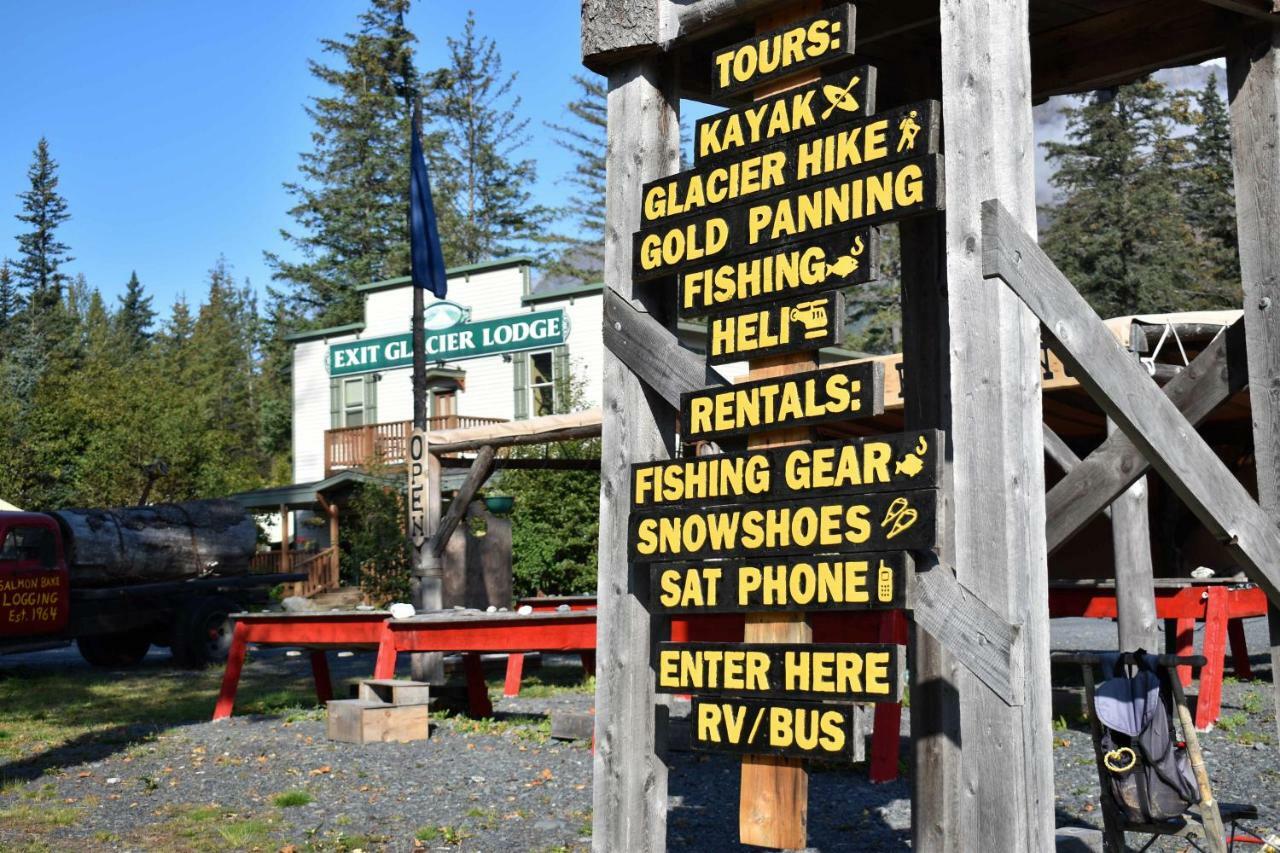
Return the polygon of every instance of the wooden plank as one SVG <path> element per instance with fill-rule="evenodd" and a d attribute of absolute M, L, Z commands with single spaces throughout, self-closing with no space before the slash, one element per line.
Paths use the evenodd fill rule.
<path fill-rule="evenodd" d="M 1010 624 L 957 581 L 951 568 L 932 560 L 932 564 L 917 573 L 913 591 L 914 617 L 917 623 L 927 631 L 960 662 L 1008 705 L 1017 706 L 1024 703 L 1023 678 L 1023 652 L 1020 641 L 1021 628 Z"/>
<path fill-rule="evenodd" d="M 860 723 L 861 710 L 858 705 L 770 700 L 746 700 L 695 696 L 691 705 L 692 743 L 693 750 L 741 753 L 846 762 L 860 761 L 859 746 L 862 735 Z"/>
<path fill-rule="evenodd" d="M 1059 435 L 1046 424 L 1043 429 L 1043 438 L 1046 456 L 1054 462 L 1064 474 L 1068 473 L 1082 461 Z"/>
<path fill-rule="evenodd" d="M 1116 431 L 1051 489 L 1046 498 L 1047 521 L 1046 540 L 1051 554 L 1064 544 L 1136 480 L 1144 475 L 1150 466 L 1143 454 L 1122 431 Z M 1215 409 L 1247 385 L 1247 371 L 1245 360 L 1245 327 L 1241 319 L 1228 327 L 1223 334 L 1208 345 L 1182 372 L 1163 387 L 1163 392 L 1192 426 L 1197 426 Z"/>
<path fill-rule="evenodd" d="M 661 624 L 647 609 L 647 573 L 628 560 L 626 544 L 631 462 L 669 458 L 674 452 L 674 409 L 646 387 L 611 350 L 605 350 L 603 368 L 603 411 L 598 602 L 596 720 L 593 777 L 592 846 L 597 852 L 666 850 L 667 776 L 664 727 L 657 722 L 670 714 L 666 698 L 656 696 L 650 650 Z M 662 293 L 634 293 L 631 277 L 631 233 L 639 226 L 640 188 L 644 182 L 676 171 L 679 166 L 679 118 L 674 76 L 657 59 L 641 59 L 609 69 L 607 109 L 608 134 L 604 287 L 625 301 L 636 295 L 638 305 L 662 323 L 674 326 L 674 317 L 665 313 Z"/>
<path fill-rule="evenodd" d="M 662 462 L 638 463 L 632 466 L 630 495 L 633 509 L 680 505 L 711 505 L 837 494 L 861 494 L 888 490 L 933 488 L 940 484 L 940 471 L 944 452 L 944 435 L 935 429 L 920 431 L 679 459 Z"/>
<path fill-rule="evenodd" d="M 603 338 L 606 349 L 671 407 L 678 408 L 683 394 L 699 389 L 729 385 L 728 381 L 697 355 L 681 346 L 675 334 L 634 303 L 607 287 L 604 292 L 603 317 Z M 649 299 L 661 300 L 664 294 L 650 291 Z"/>
<path fill-rule="evenodd" d="M 1200 2 L 1233 12 L 1243 16 L 1266 22 L 1274 26 L 1280 25 L 1280 15 L 1277 15 L 1273 0 L 1200 0 Z"/>
<path fill-rule="evenodd" d="M 1280 601 L 1280 531 L 1213 451 L 1110 333 L 1077 291 L 997 201 L 983 204 L 983 260 L 987 277 L 999 277 L 1036 313 L 1055 342 L 1055 349 L 1097 403 L 1130 438 L 1173 491 L 1242 564 L 1252 580 L 1265 590 L 1273 602 Z"/>
<path fill-rule="evenodd" d="M 751 89 L 852 56 L 855 47 L 856 15 L 854 6 L 848 2 L 824 10 L 816 15 L 790 22 L 773 31 L 761 32 L 736 44 L 731 44 L 712 53 L 712 91 L 720 95 L 728 95 Z"/>
<path fill-rule="evenodd" d="M 457 491 L 448 511 L 431 537 L 429 549 L 436 557 L 440 556 L 458 524 L 465 515 L 471 502 L 492 472 L 495 452 L 493 447 L 486 445 L 480 449 L 472 464 L 467 477 Z"/>
<path fill-rule="evenodd" d="M 953 518 L 953 562 L 959 582 L 1009 623 L 1022 625 L 1022 704 L 1011 706 L 978 678 L 961 669 L 952 682 L 958 691 L 960 728 L 947 734 L 962 745 L 957 775 L 944 775 L 931 783 L 952 786 L 957 810 L 942 817 L 928 816 L 930 835 L 921 839 L 921 849 L 1049 851 L 1053 847 L 1054 799 L 1048 634 L 1047 561 L 1042 533 L 1044 481 L 1039 323 L 1017 300 L 982 283 L 980 203 L 984 198 L 999 197 L 1028 229 L 1035 229 L 1035 144 L 1032 123 L 1028 0 L 942 0 L 940 5 L 941 71 L 945 134 L 947 325 L 951 412 L 948 439 L 951 455 Z M 913 775 L 931 772 L 933 768 L 915 768 Z"/>
<path fill-rule="evenodd" d="M 572 439 L 594 437 L 601 435 L 602 412 L 599 408 L 560 415 L 552 415 L 517 421 L 429 433 L 429 452 L 436 455 L 473 451 L 488 445 L 496 449 L 505 447 L 552 443 Z"/>
<path fill-rule="evenodd" d="M 1275 378 L 1280 375 L 1280 250 L 1275 237 L 1280 231 L 1280 164 L 1275 153 L 1280 132 L 1280 36 L 1273 30 L 1268 39 L 1234 44 L 1228 56 L 1228 76 L 1239 251 L 1244 294 L 1244 317 L 1259 503 L 1270 519 L 1280 518 L 1280 391 Z M 1272 598 L 1268 612 L 1276 726 L 1280 734 L 1280 679 L 1273 674 L 1280 672 L 1280 608 Z"/>
<path fill-rule="evenodd" d="M 702 643 L 664 642 L 657 644 L 658 693 L 704 692 L 779 698 L 806 698 L 861 702 L 899 701 L 902 693 L 902 647 L 894 644 L 815 644 L 805 643 Z"/>
<path fill-rule="evenodd" d="M 1116 498 L 1111 507 L 1112 539 L 1118 615 L 1117 624 L 1120 651 L 1157 650 L 1159 642 L 1158 622 L 1156 617 L 1148 493 L 1146 479 L 1139 477 L 1126 491 Z M 1107 420 L 1108 434 L 1117 432 L 1114 422 Z"/>
<path fill-rule="evenodd" d="M 493 466 L 495 470 L 555 470 L 578 471 L 600 471 L 600 460 L 596 458 L 520 457 L 522 458 L 495 458 Z M 462 457 L 445 457 L 437 459 L 442 468 L 457 469 L 470 469 L 474 459 Z"/>
<path fill-rule="evenodd" d="M 710 318 L 707 331 L 709 346 L 707 361 L 711 364 L 725 364 L 748 358 L 759 358 L 799 352 L 820 350 L 825 347 L 843 345 L 845 333 L 846 313 L 844 295 L 839 292 L 829 292 L 798 300 L 780 301 L 739 312 L 723 314 Z"/>

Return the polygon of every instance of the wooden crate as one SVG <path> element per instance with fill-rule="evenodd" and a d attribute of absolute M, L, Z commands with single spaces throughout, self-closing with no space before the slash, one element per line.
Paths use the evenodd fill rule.
<path fill-rule="evenodd" d="M 430 685 L 423 682 L 389 679 L 367 679 L 360 682 L 358 695 L 359 699 L 396 705 L 428 705 L 430 700 Z"/>
<path fill-rule="evenodd" d="M 410 705 L 398 705 L 362 699 L 330 701 L 327 705 L 328 715 L 327 734 L 330 740 L 359 744 L 381 742 L 404 742 L 429 738 L 428 706 L 424 704 Z"/>

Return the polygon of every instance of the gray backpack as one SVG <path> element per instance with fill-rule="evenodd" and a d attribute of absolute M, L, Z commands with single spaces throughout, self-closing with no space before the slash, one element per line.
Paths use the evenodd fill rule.
<path fill-rule="evenodd" d="M 1133 675 L 1115 674 L 1116 656 L 1104 656 L 1102 663 L 1104 681 L 1099 685 L 1095 698 L 1095 712 L 1103 728 L 1102 747 L 1110 795 L 1125 818 L 1134 823 L 1152 823 L 1176 818 L 1190 806 L 1200 801 L 1200 793 L 1184 747 L 1174 742 L 1171 693 L 1168 670 L 1157 671 L 1143 651 L 1138 650 L 1136 671 Z"/>

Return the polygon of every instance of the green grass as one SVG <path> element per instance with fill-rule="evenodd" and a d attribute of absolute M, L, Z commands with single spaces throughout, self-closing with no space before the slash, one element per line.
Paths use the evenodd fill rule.
<path fill-rule="evenodd" d="M 72 806 L 56 806 L 23 802 L 0 811 L 0 828 L 8 830 L 16 830 L 28 833 L 37 833 L 74 824 L 81 815 L 81 808 Z"/>
<path fill-rule="evenodd" d="M 221 682 L 222 668 L 214 667 L 198 672 L 176 670 L 160 663 L 129 671 L 87 671 L 61 672 L 21 667 L 0 668 L 0 730 L 9 734 L 0 740 L 0 765 L 32 759 L 69 745 L 143 743 L 171 725 L 210 718 Z M 297 677 L 282 687 L 279 679 L 264 672 L 259 675 L 251 664 L 245 670 L 237 698 L 236 713 L 281 716 L 290 713 L 310 714 L 315 702 L 309 671 L 299 666 Z"/>
<path fill-rule="evenodd" d="M 594 676 L 585 676 L 581 666 L 572 666 L 544 666 L 524 676 L 522 680 L 520 694 L 522 698 L 545 698 L 560 695 L 571 694 L 594 695 L 596 685 Z M 501 697 L 505 678 L 489 679 L 491 693 Z"/>
<path fill-rule="evenodd" d="M 471 718 L 446 712 L 437 712 L 432 715 L 434 719 L 462 734 L 508 735 L 520 740 L 538 743 L 545 743 L 550 740 L 551 721 L 549 716 L 528 714 L 505 714 L 499 717 L 489 718 Z"/>
<path fill-rule="evenodd" d="M 1246 713 L 1253 714 L 1258 714 L 1262 712 L 1264 704 L 1263 699 L 1259 692 L 1251 690 L 1244 694 L 1241 700 L 1241 706 Z"/>
<path fill-rule="evenodd" d="M 227 846 L 236 849 L 261 846 L 270 840 L 271 824 L 265 820 L 259 819 L 249 819 L 241 821 L 224 824 L 217 827 L 217 834 Z"/>
<path fill-rule="evenodd" d="M 437 842 L 452 846 L 458 846 L 471 835 L 458 827 L 446 825 L 420 827 L 415 833 L 414 838 L 424 843 Z"/>
<path fill-rule="evenodd" d="M 307 792 L 303 790 L 292 790 L 276 795 L 273 799 L 273 804 L 280 808 L 287 808 L 307 805 L 313 801 L 312 796 Z"/>

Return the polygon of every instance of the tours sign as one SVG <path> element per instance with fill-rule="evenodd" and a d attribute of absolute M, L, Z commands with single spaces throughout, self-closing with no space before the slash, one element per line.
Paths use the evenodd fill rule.
<path fill-rule="evenodd" d="M 718 94 L 729 94 L 757 87 L 762 83 L 792 75 L 800 71 L 846 58 L 853 54 L 855 38 L 855 8 L 846 2 L 781 29 L 759 35 L 715 51 L 712 55 L 713 77 L 713 91 Z"/>
<path fill-rule="evenodd" d="M 569 324 L 563 309 L 551 309 L 471 322 L 462 320 L 462 312 L 452 312 L 458 321 L 442 328 L 427 328 L 425 339 L 427 361 L 457 361 L 565 344 L 569 333 Z M 412 334 L 401 334 L 333 344 L 329 347 L 328 362 L 329 373 L 334 376 L 351 375 L 412 366 L 413 357 Z"/>

